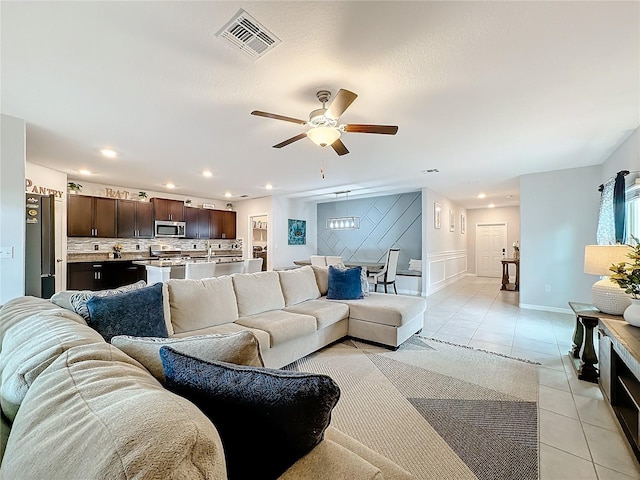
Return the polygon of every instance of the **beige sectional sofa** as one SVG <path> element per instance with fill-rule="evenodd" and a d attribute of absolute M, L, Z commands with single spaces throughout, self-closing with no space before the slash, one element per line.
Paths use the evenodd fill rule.
<path fill-rule="evenodd" d="M 78 314 L 45 300 L 22 296 L 9 302 L 0 309 L 0 406 L 2 410 L 2 437 L 7 446 L 0 467 L 0 478 L 25 479 L 147 478 L 226 479 L 223 445 L 214 426 L 193 403 L 166 390 L 141 364 L 101 338 Z M 395 347 L 421 328 L 425 304 L 422 298 L 377 294 L 353 301 L 326 300 L 327 269 L 309 267 L 283 272 L 263 272 L 200 280 L 168 280 L 163 297 L 170 338 L 250 330 L 258 340 L 265 365 L 276 369 L 348 335 Z M 281 479 L 353 479 L 412 478 L 404 469 L 330 426 L 323 441 L 286 471 Z"/>

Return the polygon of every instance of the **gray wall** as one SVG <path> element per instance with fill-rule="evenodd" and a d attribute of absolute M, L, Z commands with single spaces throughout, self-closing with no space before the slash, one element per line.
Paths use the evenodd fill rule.
<path fill-rule="evenodd" d="M 384 262 L 387 250 L 392 247 L 400 248 L 399 269 L 407 269 L 410 258 L 422 260 L 422 192 L 408 193 L 317 204 L 318 255 L 341 255 L 345 261 Z M 326 218 L 346 216 L 360 216 L 361 226 L 359 230 L 325 230 Z"/>
<path fill-rule="evenodd" d="M 492 208 L 472 209 L 468 210 L 467 228 L 468 230 L 468 272 L 472 274 L 477 274 L 476 255 L 476 237 L 477 231 L 476 227 L 478 224 L 493 223 L 507 223 L 507 248 L 508 256 L 512 256 L 513 248 L 513 242 L 520 239 L 520 207 L 515 206 L 513 207 L 504 207 Z"/>

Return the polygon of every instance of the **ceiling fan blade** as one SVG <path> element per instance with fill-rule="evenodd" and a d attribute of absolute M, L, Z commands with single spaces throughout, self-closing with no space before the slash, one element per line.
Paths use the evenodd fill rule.
<path fill-rule="evenodd" d="M 252 111 L 251 114 L 253 115 L 280 120 L 286 121 L 303 125 L 307 123 L 305 120 L 295 119 L 297 118 L 290 117 L 259 111 Z"/>
<path fill-rule="evenodd" d="M 273 146 L 273 148 L 281 148 L 301 139 L 305 138 L 307 136 L 306 132 L 293 137 Z"/>
<path fill-rule="evenodd" d="M 333 143 L 331 145 L 332 147 L 339 156 L 341 156 L 349 153 L 348 149 L 346 147 L 343 142 L 339 139 L 338 139 Z"/>
<path fill-rule="evenodd" d="M 355 124 L 348 124 L 344 126 L 344 132 L 357 133 L 367 133 L 382 134 L 395 135 L 398 130 L 398 126 L 384 125 L 377 125 Z"/>
<path fill-rule="evenodd" d="M 329 107 L 325 115 L 329 117 L 337 120 L 351 104 L 357 98 L 357 94 L 347 90 L 340 89 Z"/>

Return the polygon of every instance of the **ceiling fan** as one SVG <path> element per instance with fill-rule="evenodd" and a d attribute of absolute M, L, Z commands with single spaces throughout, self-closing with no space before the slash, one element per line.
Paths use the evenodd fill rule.
<path fill-rule="evenodd" d="M 398 126 L 384 125 L 352 124 L 338 124 L 339 118 L 357 97 L 355 93 L 341 88 L 327 109 L 326 105 L 332 94 L 326 90 L 319 90 L 316 95 L 323 107 L 312 111 L 309 115 L 309 121 L 260 111 L 251 111 L 252 115 L 286 121 L 312 127 L 308 130 L 273 146 L 275 148 L 281 148 L 306 137 L 310 138 L 313 142 L 322 147 L 330 145 L 338 155 L 349 154 L 348 150 L 340 139 L 342 132 L 355 133 L 369 133 L 395 135 L 398 130 Z"/>

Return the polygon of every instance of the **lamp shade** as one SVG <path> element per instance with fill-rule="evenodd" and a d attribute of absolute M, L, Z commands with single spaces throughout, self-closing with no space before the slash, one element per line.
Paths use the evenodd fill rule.
<path fill-rule="evenodd" d="M 603 276 L 608 276 L 612 273 L 609 269 L 612 264 L 624 262 L 628 260 L 627 256 L 633 249 L 627 245 L 588 245 L 585 247 L 584 268 L 584 273 Z"/>
<path fill-rule="evenodd" d="M 307 131 L 307 137 L 311 139 L 313 142 L 322 147 L 333 144 L 341 135 L 340 131 L 335 128 L 331 127 L 324 126 L 320 126 L 311 129 Z"/>

